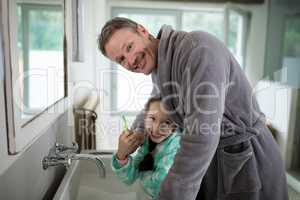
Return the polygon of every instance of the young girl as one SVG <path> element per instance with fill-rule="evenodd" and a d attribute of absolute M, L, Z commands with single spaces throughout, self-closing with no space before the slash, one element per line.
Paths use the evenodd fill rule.
<path fill-rule="evenodd" d="M 169 120 L 166 112 L 159 98 L 152 98 L 146 106 L 145 125 L 145 129 L 147 133 L 147 137 L 135 156 L 127 155 L 129 147 L 136 145 L 136 141 L 131 141 L 131 145 L 128 144 L 130 134 L 127 132 L 122 133 L 119 139 L 119 145 L 117 153 L 113 156 L 112 165 L 112 169 L 121 180 L 123 182 L 128 185 L 133 184 L 139 177 L 143 190 L 144 188 L 145 193 L 153 199 L 156 199 L 160 190 L 160 185 L 165 178 L 171 166 L 172 166 L 175 155 L 179 146 L 179 132 L 174 123 Z M 127 145 L 125 145 L 127 141 Z"/>

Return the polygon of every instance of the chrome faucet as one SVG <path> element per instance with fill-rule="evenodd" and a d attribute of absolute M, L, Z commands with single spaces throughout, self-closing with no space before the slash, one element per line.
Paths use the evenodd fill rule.
<path fill-rule="evenodd" d="M 67 168 L 69 168 L 72 163 L 73 160 L 83 160 L 94 161 L 99 171 L 99 175 L 104 179 L 106 175 L 105 166 L 103 162 L 99 156 L 91 154 L 79 154 L 79 149 L 77 144 L 73 142 L 73 147 L 68 147 L 62 144 L 56 143 L 55 146 L 50 149 L 48 155 L 43 158 L 42 163 L 43 168 L 45 171 L 48 167 L 53 166 L 63 165 Z"/>

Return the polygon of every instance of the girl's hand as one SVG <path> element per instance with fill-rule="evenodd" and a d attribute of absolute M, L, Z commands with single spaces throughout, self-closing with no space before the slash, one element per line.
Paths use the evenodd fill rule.
<path fill-rule="evenodd" d="M 142 135 L 142 134 L 130 131 L 130 130 L 126 131 L 123 131 L 119 138 L 118 150 L 116 155 L 119 160 L 123 160 L 125 159 L 139 147 L 143 140 Z"/>

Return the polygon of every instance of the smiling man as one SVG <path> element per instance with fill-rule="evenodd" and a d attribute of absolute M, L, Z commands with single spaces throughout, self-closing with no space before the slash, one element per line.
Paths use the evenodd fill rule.
<path fill-rule="evenodd" d="M 153 92 L 154 95 L 160 95 L 171 119 L 177 123 L 184 131 L 181 137 L 180 148 L 176 156 L 174 163 L 161 187 L 158 200 L 191 200 L 195 199 L 208 200 L 288 200 L 286 178 L 280 153 L 276 144 L 265 124 L 265 119 L 252 93 L 252 89 L 241 68 L 231 53 L 218 39 L 207 33 L 199 31 L 187 32 L 174 30 L 169 26 L 163 26 L 155 39 L 144 27 L 131 20 L 124 18 L 113 18 L 104 25 L 98 40 L 99 48 L 104 55 L 131 71 L 147 75 L 151 74 L 153 83 L 158 89 Z M 139 114 L 131 130 L 144 130 L 143 114 Z"/>
<path fill-rule="evenodd" d="M 106 32 L 109 36 L 104 37 L 107 41 L 106 47 L 100 46 L 101 51 L 109 58 L 114 61 L 121 65 L 127 69 L 133 72 L 142 73 L 146 75 L 150 74 L 156 66 L 157 56 L 157 52 L 158 44 L 159 40 L 150 35 L 144 27 L 140 25 L 125 27 L 122 31 L 118 31 L 114 32 L 113 39 L 110 39 L 111 32 L 112 30 Z"/>

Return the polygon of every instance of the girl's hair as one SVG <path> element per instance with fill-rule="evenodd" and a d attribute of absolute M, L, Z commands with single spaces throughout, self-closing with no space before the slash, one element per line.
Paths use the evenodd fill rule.
<path fill-rule="evenodd" d="M 149 151 L 145 156 L 141 162 L 139 163 L 138 168 L 138 169 L 140 172 L 145 171 L 152 171 L 154 167 L 154 161 L 153 152 L 157 144 L 158 143 L 154 143 L 149 137 L 149 145 L 148 149 Z"/>
<path fill-rule="evenodd" d="M 154 102 L 161 101 L 161 97 L 160 97 L 155 96 L 151 97 L 148 101 L 145 106 L 145 110 L 146 112 L 149 111 L 150 105 L 150 104 Z"/>
<path fill-rule="evenodd" d="M 152 155 L 154 151 L 157 144 L 158 143 L 153 142 L 150 138 L 148 139 L 149 143 L 148 150 L 148 154 L 146 154 L 143 160 L 139 163 L 138 168 L 139 171 L 152 171 L 154 166 L 154 160 L 153 155 Z M 145 107 L 145 110 L 146 112 L 149 111 L 150 104 L 157 101 L 159 101 L 162 99 L 159 97 L 152 97 L 147 103 Z"/>

